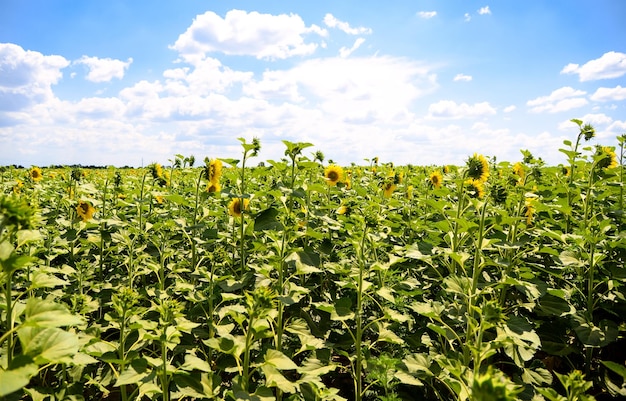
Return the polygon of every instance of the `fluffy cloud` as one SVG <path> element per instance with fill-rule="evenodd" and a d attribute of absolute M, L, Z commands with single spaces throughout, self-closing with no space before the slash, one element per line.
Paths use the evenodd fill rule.
<path fill-rule="evenodd" d="M 452 79 L 456 82 L 457 81 L 462 81 L 467 82 L 472 81 L 473 77 L 469 75 L 464 75 L 466 74 L 459 73 Z"/>
<path fill-rule="evenodd" d="M 565 111 L 584 106 L 589 102 L 582 96 L 586 94 L 586 91 L 576 90 L 570 87 L 563 87 L 554 91 L 549 95 L 536 98 L 527 102 L 527 106 L 531 107 L 530 111 L 534 113 L 546 112 L 555 113 Z"/>
<path fill-rule="evenodd" d="M 598 88 L 594 94 L 590 98 L 591 100 L 600 102 L 611 101 L 618 101 L 626 99 L 626 89 L 618 85 L 617 87 L 611 88 L 602 87 Z"/>
<path fill-rule="evenodd" d="M 307 27 L 300 16 L 292 14 L 288 15 L 284 14 L 277 15 L 263 14 L 254 11 L 249 13 L 241 10 L 232 10 L 227 12 L 224 18 L 211 11 L 197 16 L 191 25 L 177 40 L 171 48 L 177 51 L 185 61 L 193 63 L 203 59 L 207 53 L 216 52 L 232 55 L 252 55 L 259 59 L 284 59 L 294 56 L 311 54 L 318 48 L 318 43 L 305 43 L 305 36 L 311 33 L 323 36 L 327 35 L 326 31 L 315 25 Z"/>
<path fill-rule="evenodd" d="M 83 56 L 74 62 L 76 64 L 86 65 L 89 70 L 86 79 L 92 82 L 110 82 L 113 78 L 122 79 L 125 72 L 133 62 L 133 58 L 129 58 L 126 62 L 115 59 Z"/>
<path fill-rule="evenodd" d="M 516 106 L 515 105 L 511 105 L 506 107 L 502 110 L 504 111 L 502 112 L 509 113 L 515 110 L 516 108 Z"/>
<path fill-rule="evenodd" d="M 438 14 L 437 13 L 436 11 L 419 11 L 418 13 L 417 11 L 417 16 L 421 17 L 419 18 L 429 19 L 434 17 Z"/>
<path fill-rule="evenodd" d="M 481 7 L 478 11 L 478 14 L 481 15 L 486 15 L 491 14 L 491 10 L 490 10 L 489 6 L 483 6 L 485 7 Z"/>
<path fill-rule="evenodd" d="M 571 63 L 567 65 L 561 70 L 561 74 L 578 74 L 580 82 L 604 79 L 617 78 L 626 74 L 626 54 L 612 51 L 611 51 L 604 54 L 598 59 L 591 60 L 581 66 L 578 64 Z"/>
<path fill-rule="evenodd" d="M 483 102 L 472 105 L 465 103 L 458 104 L 454 101 L 450 100 L 442 100 L 429 106 L 428 111 L 429 118 L 459 119 L 466 118 L 473 118 L 483 116 L 496 114 L 496 110 L 487 102 Z"/>
<path fill-rule="evenodd" d="M 44 102 L 53 98 L 52 85 L 57 84 L 62 77 L 62 70 L 71 63 L 61 56 L 51 55 L 47 56 L 35 51 L 26 51 L 18 45 L 7 43 L 0 43 L 0 100 L 0 112 L 5 111 L 15 112 L 24 109 L 37 103 Z M 0 126 L 4 117 L 0 113 Z"/>
<path fill-rule="evenodd" d="M 360 47 L 365 41 L 365 39 L 363 38 L 357 38 L 351 48 L 343 47 L 339 50 L 340 52 L 340 56 L 344 58 L 347 57 Z"/>
<path fill-rule="evenodd" d="M 324 24 L 330 28 L 335 28 L 339 29 L 344 32 L 351 35 L 365 34 L 369 34 L 372 32 L 370 28 L 362 27 L 353 28 L 346 22 L 341 21 L 336 18 L 331 14 L 327 13 L 324 18 Z"/>

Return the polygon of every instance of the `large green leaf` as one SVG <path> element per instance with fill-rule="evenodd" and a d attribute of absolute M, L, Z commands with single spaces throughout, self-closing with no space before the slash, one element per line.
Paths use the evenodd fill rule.
<path fill-rule="evenodd" d="M 76 334 L 65 331 L 59 328 L 51 327 L 44 328 L 38 327 L 23 327 L 18 330 L 18 337 L 22 346 L 22 352 L 32 358 L 37 364 L 52 363 L 72 363 L 71 357 L 78 352 L 79 346 L 79 340 Z"/>
<path fill-rule="evenodd" d="M 31 358 L 24 356 L 19 356 L 12 361 L 9 371 L 0 368 L 0 397 L 10 394 L 24 387 L 29 383 L 31 378 L 38 372 L 38 366 L 33 362 Z"/>
<path fill-rule="evenodd" d="M 25 313 L 26 317 L 23 323 L 24 326 L 49 327 L 56 327 L 78 325 L 83 323 L 83 319 L 80 317 L 71 313 L 66 307 L 53 301 L 36 298 L 29 298 L 26 304 Z"/>
<path fill-rule="evenodd" d="M 279 214 L 279 212 L 275 207 L 271 207 L 258 213 L 255 218 L 254 225 L 254 231 L 277 230 L 282 230 L 283 226 L 281 222 L 276 219 Z"/>

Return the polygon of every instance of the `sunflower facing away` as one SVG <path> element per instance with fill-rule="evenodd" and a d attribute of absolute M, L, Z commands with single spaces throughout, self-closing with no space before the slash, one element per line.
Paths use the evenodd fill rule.
<path fill-rule="evenodd" d="M 443 181 L 443 177 L 440 171 L 437 170 L 432 172 L 429 177 L 429 182 L 432 187 L 437 189 L 441 188 L 442 183 Z"/>
<path fill-rule="evenodd" d="M 383 184 L 383 193 L 385 198 L 390 198 L 397 187 L 393 180 L 386 180 Z"/>
<path fill-rule="evenodd" d="M 243 199 L 243 207 L 242 209 L 241 198 L 233 198 L 229 204 L 228 207 L 228 211 L 231 216 L 236 217 L 241 217 L 244 210 L 248 210 L 249 204 L 249 199 Z"/>
<path fill-rule="evenodd" d="M 601 159 L 597 163 L 598 168 L 603 169 L 609 169 L 614 168 L 618 166 L 617 158 L 615 153 L 611 147 L 603 146 L 598 146 L 596 153 L 596 156 L 601 156 Z"/>
<path fill-rule="evenodd" d="M 42 170 L 38 167 L 32 167 L 29 172 L 29 174 L 30 178 L 34 181 L 38 181 L 42 179 L 43 177 Z"/>
<path fill-rule="evenodd" d="M 207 170 L 206 178 L 212 183 L 216 184 L 219 183 L 220 178 L 222 174 L 222 161 L 218 159 L 214 159 L 209 162 Z"/>
<path fill-rule="evenodd" d="M 219 182 L 209 182 L 209 184 L 207 186 L 207 192 L 212 193 L 216 193 L 221 191 L 221 187 Z"/>
<path fill-rule="evenodd" d="M 485 193 L 484 184 L 483 186 L 483 181 L 475 179 L 468 179 L 465 183 L 466 186 L 470 197 L 475 198 L 481 199 L 484 197 Z"/>
<path fill-rule="evenodd" d="M 329 165 L 324 171 L 324 176 L 327 184 L 331 186 L 335 186 L 338 182 L 342 181 L 344 173 L 342 167 L 335 165 Z"/>
<path fill-rule="evenodd" d="M 488 163 L 486 159 L 483 155 L 478 155 L 476 152 L 472 157 L 468 159 L 467 164 L 468 170 L 467 174 L 470 179 L 477 180 L 482 182 L 486 182 L 489 176 L 489 167 Z"/>
<path fill-rule="evenodd" d="M 96 210 L 95 209 L 89 202 L 85 201 L 80 201 L 78 205 L 76 210 L 78 215 L 81 220 L 85 222 L 93 218 L 93 216 Z"/>
<path fill-rule="evenodd" d="M 534 198 L 528 196 L 525 200 L 525 204 L 524 213 L 526 217 L 526 223 L 527 225 L 531 225 L 535 212 L 534 202 Z"/>
<path fill-rule="evenodd" d="M 518 182 L 520 183 L 524 181 L 525 175 L 525 171 L 524 166 L 522 163 L 518 162 L 513 165 L 512 169 L 514 174 L 518 176 L 519 178 Z"/>

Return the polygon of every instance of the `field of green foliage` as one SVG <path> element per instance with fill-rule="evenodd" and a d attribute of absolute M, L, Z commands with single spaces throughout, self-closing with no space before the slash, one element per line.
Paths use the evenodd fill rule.
<path fill-rule="evenodd" d="M 308 143 L 285 142 L 284 159 L 257 161 L 260 142 L 241 140 L 241 160 L 208 158 L 197 167 L 195 158 L 176 155 L 168 167 L 155 164 L 141 168 L 0 168 L 0 399 L 65 400 L 256 400 L 611 400 L 626 396 L 626 238 L 624 208 L 624 165 L 626 135 L 619 136 L 617 148 L 586 143 L 594 136 L 593 127 L 574 119 L 581 130 L 560 149 L 563 165 L 548 166 L 525 150 L 518 161 L 502 162 L 472 153 L 461 166 L 398 166 L 374 157 L 360 165 L 340 166 L 329 163 Z"/>

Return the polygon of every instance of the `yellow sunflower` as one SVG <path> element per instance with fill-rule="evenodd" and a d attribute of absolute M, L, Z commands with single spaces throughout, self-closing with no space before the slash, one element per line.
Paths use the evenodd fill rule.
<path fill-rule="evenodd" d="M 383 189 L 384 197 L 386 198 L 390 198 L 397 187 L 394 181 L 388 180 L 386 180 L 383 184 Z"/>
<path fill-rule="evenodd" d="M 216 193 L 221 191 L 221 187 L 219 182 L 210 182 L 207 186 L 207 192 L 212 193 Z"/>
<path fill-rule="evenodd" d="M 335 165 L 329 165 L 324 171 L 324 175 L 327 184 L 331 186 L 335 186 L 338 182 L 342 181 L 344 173 L 342 167 Z"/>
<path fill-rule="evenodd" d="M 38 181 L 42 179 L 43 177 L 42 170 L 38 167 L 35 166 L 30 169 L 29 174 L 30 178 L 34 181 Z"/>
<path fill-rule="evenodd" d="M 93 218 L 93 216 L 96 210 L 95 209 L 88 201 L 80 201 L 76 209 L 78 215 L 81 219 L 83 221 L 87 221 Z"/>
<path fill-rule="evenodd" d="M 413 193 L 414 187 L 411 185 L 410 184 L 407 188 L 406 194 L 406 198 L 410 200 L 413 199 Z"/>
<path fill-rule="evenodd" d="M 155 197 L 155 201 L 159 204 L 163 204 L 165 200 L 165 198 L 164 197 L 160 195 L 156 195 Z"/>
<path fill-rule="evenodd" d="M 489 176 L 489 165 L 486 159 L 483 155 L 478 155 L 476 152 L 472 157 L 468 159 L 467 164 L 468 170 L 467 175 L 470 179 L 477 180 L 482 182 L 486 182 Z"/>
<path fill-rule="evenodd" d="M 512 166 L 513 173 L 519 177 L 519 181 L 521 182 L 524 180 L 525 176 L 525 171 L 524 166 L 522 163 L 518 162 Z"/>
<path fill-rule="evenodd" d="M 615 153 L 611 147 L 603 146 L 598 146 L 596 153 L 596 155 L 602 158 L 597 162 L 597 166 L 601 169 L 609 169 L 614 168 L 618 166 L 617 158 Z"/>
<path fill-rule="evenodd" d="M 222 167 L 223 169 L 222 161 L 218 159 L 214 159 L 209 162 L 208 169 L 207 179 L 212 183 L 218 183 L 222 174 Z"/>
<path fill-rule="evenodd" d="M 243 199 L 243 207 L 242 209 L 241 198 L 233 198 L 229 204 L 228 207 L 228 211 L 231 216 L 236 217 L 241 217 L 243 211 L 248 210 L 249 204 L 249 199 Z"/>
<path fill-rule="evenodd" d="M 16 193 L 20 193 L 21 189 L 22 188 L 24 184 L 22 180 L 17 179 L 14 186 L 13 187 L 13 193 L 18 194 Z"/>
<path fill-rule="evenodd" d="M 475 198 L 481 199 L 484 197 L 485 193 L 484 184 L 483 186 L 483 181 L 476 179 L 468 179 L 465 183 L 466 187 L 468 188 L 468 192 L 470 196 L 470 197 Z"/>
<path fill-rule="evenodd" d="M 443 181 L 443 177 L 440 171 L 436 170 L 431 173 L 429 177 L 429 181 L 431 186 L 437 189 L 441 187 Z"/>
<path fill-rule="evenodd" d="M 345 205 L 341 205 L 336 211 L 337 214 L 342 215 L 348 215 L 350 211 L 350 209 L 349 207 Z"/>

